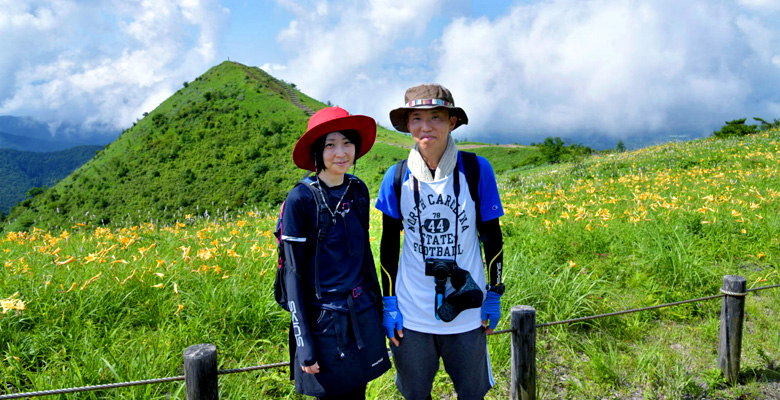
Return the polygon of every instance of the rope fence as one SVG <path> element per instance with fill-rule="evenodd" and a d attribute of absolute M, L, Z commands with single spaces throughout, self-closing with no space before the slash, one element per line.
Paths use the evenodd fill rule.
<path fill-rule="evenodd" d="M 741 343 L 742 320 L 744 316 L 744 300 L 747 293 L 780 287 L 780 284 L 748 289 L 744 277 L 724 276 L 724 286 L 719 294 L 669 303 L 558 321 L 535 324 L 535 308 L 527 306 L 512 306 L 511 329 L 495 330 L 490 336 L 509 333 L 513 333 L 512 346 L 512 399 L 535 399 L 535 329 L 550 326 L 573 323 L 633 313 L 722 298 L 726 298 L 721 315 L 721 344 L 720 349 L 730 354 L 722 360 L 719 350 L 719 366 L 730 381 L 735 381 L 739 362 L 739 351 L 736 352 L 736 360 L 725 360 L 729 357 L 734 358 L 734 351 L 728 352 L 729 345 L 723 343 L 724 338 Z M 216 349 L 212 344 L 193 345 L 184 352 L 185 375 L 170 377 L 99 385 L 0 395 L 0 400 L 36 397 L 65 394 L 180 381 L 185 381 L 188 400 L 197 400 L 216 399 L 216 376 L 290 366 L 288 362 L 284 362 L 216 371 Z M 726 322 L 728 314 L 736 314 L 727 308 L 727 300 L 738 303 L 730 308 L 737 308 L 738 327 L 732 327 L 736 334 L 724 331 L 729 330 L 723 326 L 735 324 L 734 318 Z M 214 370 L 204 374 L 201 364 L 202 359 L 210 359 L 207 363 L 212 366 L 204 368 Z M 196 365 L 192 374 L 187 373 L 190 365 Z M 736 290 L 728 285 L 733 285 L 736 281 Z M 736 363 L 736 373 L 733 367 Z"/>
<path fill-rule="evenodd" d="M 119 383 L 70 388 L 49 390 L 43 391 L 23 393 L 17 393 L 4 395 L 0 395 L 0 399 L 11 399 L 35 397 L 73 393 L 89 391 L 94 391 L 126 387 L 162 383 L 185 380 L 185 376 L 178 376 L 174 377 L 162 378 Z"/>
<path fill-rule="evenodd" d="M 284 367 L 289 366 L 289 362 L 278 362 L 280 363 L 267 364 L 258 366 L 239 368 L 234 369 L 222 370 L 218 371 L 219 375 L 236 373 L 245 372 L 249 372 L 257 370 L 272 369 L 270 368 Z"/>
<path fill-rule="evenodd" d="M 639 308 L 620 311 L 578 318 L 559 321 L 537 324 L 536 325 L 537 328 L 563 324 L 581 322 L 596 319 L 645 311 L 663 308 L 685 304 L 715 299 L 723 297 L 728 295 L 733 296 L 745 296 L 747 293 L 725 293 L 721 288 L 721 294 L 669 303 Z M 747 292 L 757 291 L 762 290 L 780 287 L 780 284 L 770 286 L 748 289 Z M 493 335 L 510 333 L 514 330 L 510 329 L 505 329 L 503 330 L 497 330 L 493 332 Z"/>

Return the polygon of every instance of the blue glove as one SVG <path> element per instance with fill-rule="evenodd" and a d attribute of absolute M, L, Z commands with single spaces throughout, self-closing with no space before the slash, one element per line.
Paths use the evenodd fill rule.
<path fill-rule="evenodd" d="M 386 331 L 387 337 L 392 340 L 395 336 L 394 330 L 403 330 L 403 318 L 397 306 L 397 300 L 396 296 L 383 296 L 383 325 Z"/>
<path fill-rule="evenodd" d="M 488 291 L 485 299 L 482 305 L 481 312 L 481 319 L 484 321 L 489 321 L 489 325 L 490 329 L 495 329 L 501 317 L 501 295 L 498 294 L 492 291 Z"/>

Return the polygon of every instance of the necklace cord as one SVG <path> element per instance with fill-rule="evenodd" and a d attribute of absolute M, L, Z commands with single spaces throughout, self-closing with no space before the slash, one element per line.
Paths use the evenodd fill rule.
<path fill-rule="evenodd" d="M 324 192 L 323 186 L 326 186 L 320 179 L 317 174 L 318 186 L 319 192 L 324 204 L 330 215 L 335 225 L 335 220 L 338 209 L 347 193 L 348 192 L 352 182 L 352 178 L 350 177 L 347 178 L 348 180 L 347 186 L 344 191 L 336 205 L 333 211 L 329 208 L 328 202 L 323 192 Z"/>

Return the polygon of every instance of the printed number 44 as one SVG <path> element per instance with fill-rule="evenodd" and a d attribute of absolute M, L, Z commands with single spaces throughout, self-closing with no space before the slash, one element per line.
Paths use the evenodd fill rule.
<path fill-rule="evenodd" d="M 435 233 L 442 233 L 446 232 L 449 228 L 449 221 L 445 219 L 430 219 L 426 221 L 425 227 L 428 232 Z"/>

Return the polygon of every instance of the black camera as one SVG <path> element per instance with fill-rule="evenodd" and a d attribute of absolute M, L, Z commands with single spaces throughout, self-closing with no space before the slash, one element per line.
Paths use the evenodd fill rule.
<path fill-rule="evenodd" d="M 425 258 L 425 276 L 434 276 L 438 280 L 446 280 L 446 278 L 450 277 L 455 266 L 454 260 L 441 259 L 433 258 Z"/>
<path fill-rule="evenodd" d="M 454 320 L 460 312 L 466 309 L 475 308 L 481 306 L 483 298 L 483 294 L 472 278 L 468 271 L 462 269 L 457 266 L 454 260 L 430 258 L 425 260 L 425 276 L 434 276 L 435 286 L 435 306 L 434 313 L 437 319 L 447 322 Z M 445 298 L 446 283 L 449 278 L 455 291 Z"/>

